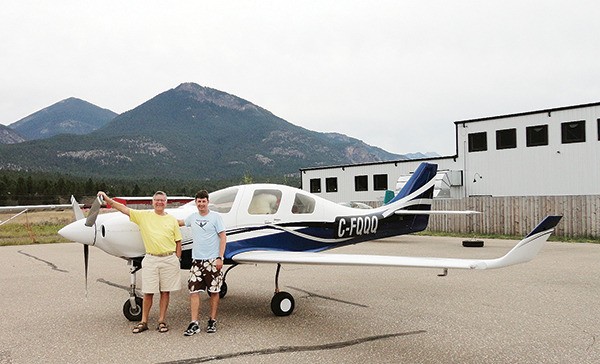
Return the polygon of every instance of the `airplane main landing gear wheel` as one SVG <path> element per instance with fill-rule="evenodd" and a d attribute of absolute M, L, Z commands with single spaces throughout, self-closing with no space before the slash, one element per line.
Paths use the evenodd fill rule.
<path fill-rule="evenodd" d="M 135 296 L 135 309 L 133 308 L 130 299 L 126 300 L 123 306 L 123 313 L 126 318 L 130 321 L 141 321 L 142 316 L 142 312 L 143 298 Z"/>
<path fill-rule="evenodd" d="M 295 306 L 295 302 L 293 297 L 290 293 L 286 292 L 276 292 L 271 301 L 271 309 L 273 313 L 277 316 L 286 316 L 290 315 L 293 311 Z"/>

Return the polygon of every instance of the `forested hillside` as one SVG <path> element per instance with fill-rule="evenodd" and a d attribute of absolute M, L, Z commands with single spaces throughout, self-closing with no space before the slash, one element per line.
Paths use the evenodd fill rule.
<path fill-rule="evenodd" d="M 291 186 L 300 187 L 300 177 L 274 178 L 255 177 L 246 175 L 239 179 L 212 181 L 199 181 L 163 179 L 150 179 L 133 182 L 129 180 L 115 179 L 108 179 L 84 178 L 54 174 L 25 173 L 11 172 L 0 172 L 0 206 L 13 205 L 46 204 L 62 204 L 70 202 L 70 196 L 74 195 L 80 203 L 91 203 L 98 190 L 103 190 L 114 196 L 150 196 L 157 190 L 164 190 L 168 195 L 177 196 L 194 196 L 199 189 L 205 189 L 212 191 L 232 185 L 256 182 L 265 182 L 286 184 Z"/>

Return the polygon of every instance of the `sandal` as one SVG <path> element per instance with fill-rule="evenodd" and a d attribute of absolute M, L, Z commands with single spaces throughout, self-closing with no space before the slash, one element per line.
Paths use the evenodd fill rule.
<path fill-rule="evenodd" d="M 140 322 L 133 328 L 132 333 L 136 334 L 148 330 L 148 326 L 146 322 Z"/>
<path fill-rule="evenodd" d="M 165 333 L 169 331 L 169 329 L 166 323 L 164 322 L 159 322 L 157 329 L 160 333 Z"/>

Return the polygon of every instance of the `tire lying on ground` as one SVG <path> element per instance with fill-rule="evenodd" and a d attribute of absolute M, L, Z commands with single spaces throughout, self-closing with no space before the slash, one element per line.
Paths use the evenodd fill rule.
<path fill-rule="evenodd" d="M 483 247 L 484 245 L 484 241 L 480 240 L 464 240 L 462 243 L 463 247 Z"/>

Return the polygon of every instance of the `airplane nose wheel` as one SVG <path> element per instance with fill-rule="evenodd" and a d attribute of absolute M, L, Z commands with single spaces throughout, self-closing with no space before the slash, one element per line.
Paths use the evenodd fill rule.
<path fill-rule="evenodd" d="M 132 306 L 131 298 L 124 302 L 123 309 L 123 313 L 126 318 L 130 321 L 141 321 L 142 316 L 142 312 L 143 298 L 135 296 L 134 301 L 135 299 L 135 307 Z"/>
<path fill-rule="evenodd" d="M 290 315 L 293 311 L 295 307 L 295 301 L 293 297 L 290 293 L 283 291 L 279 291 L 278 280 L 281 266 L 278 262 L 277 267 L 275 282 L 276 288 L 275 293 L 271 301 L 271 309 L 273 313 L 277 316 L 286 316 Z"/>

